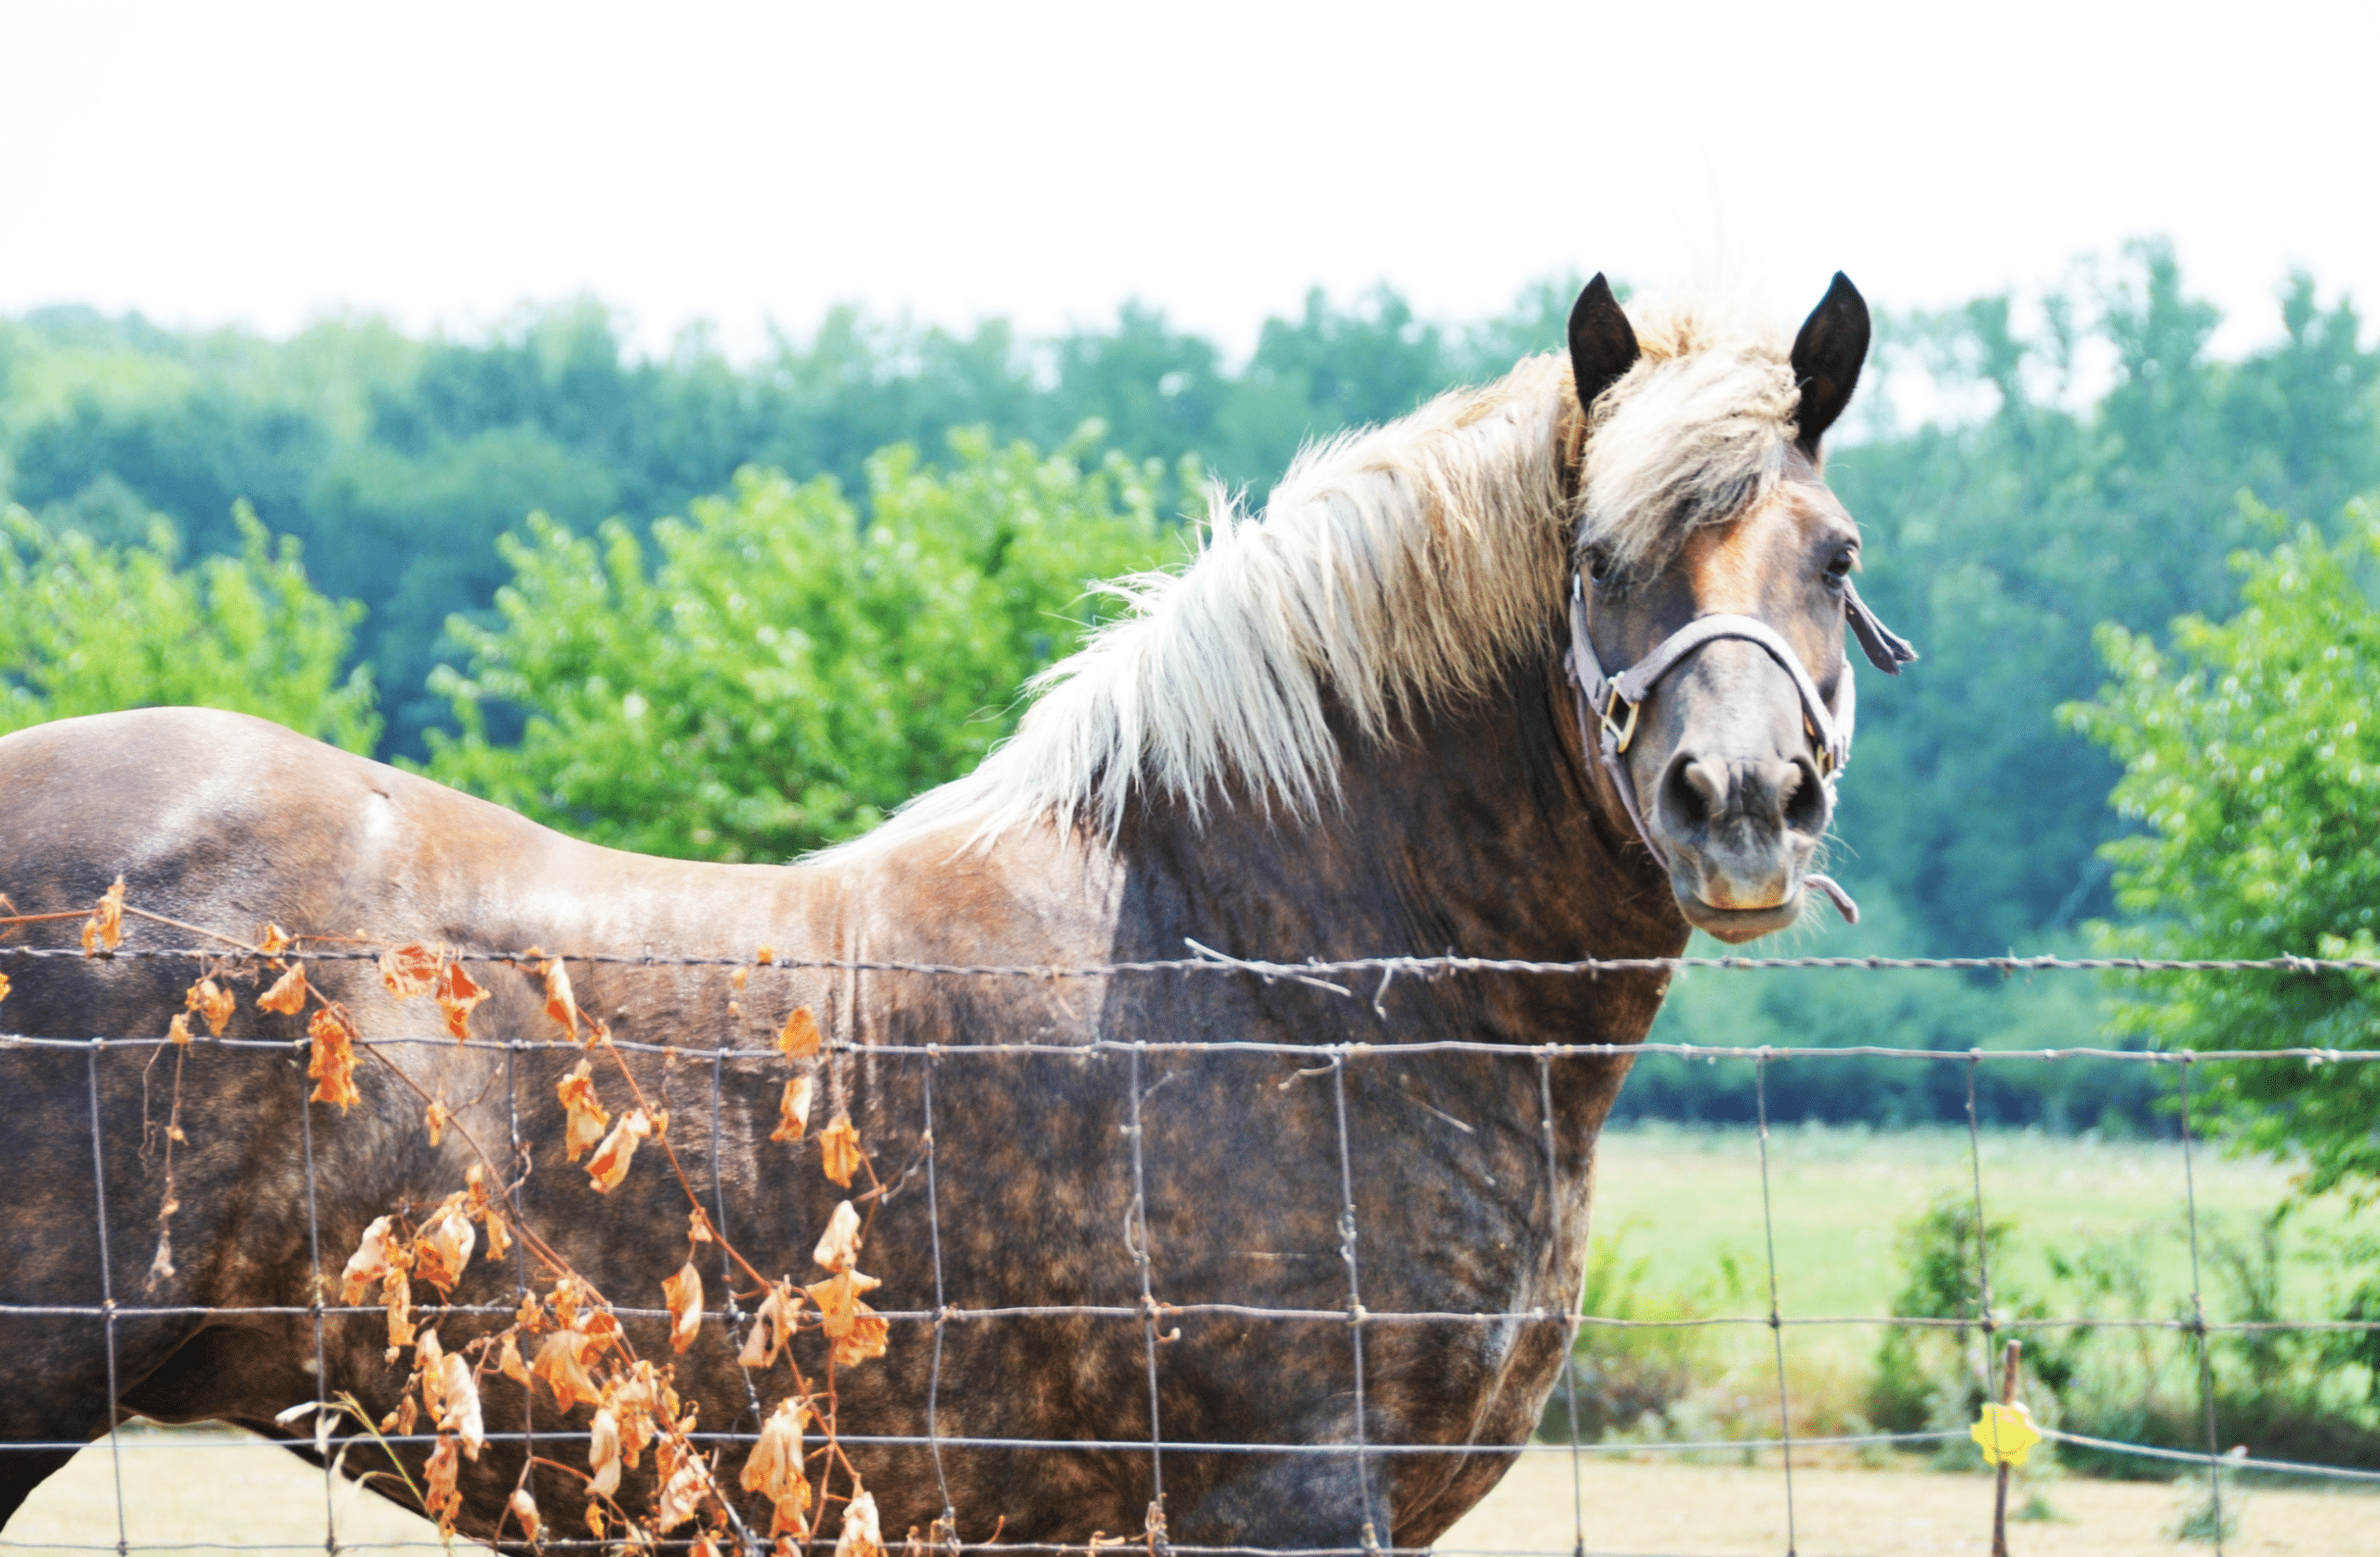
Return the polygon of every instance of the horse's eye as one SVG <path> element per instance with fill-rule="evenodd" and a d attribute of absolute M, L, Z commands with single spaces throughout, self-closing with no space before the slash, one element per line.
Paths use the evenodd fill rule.
<path fill-rule="evenodd" d="M 1837 551 L 1828 563 L 1824 571 L 1824 577 L 1830 587 L 1840 587 L 1847 579 L 1853 568 L 1856 553 L 1851 548 L 1846 547 Z"/>
<path fill-rule="evenodd" d="M 1591 582 L 1601 585 L 1606 582 L 1610 575 L 1610 561 L 1606 553 L 1600 548 L 1589 549 L 1585 559 L 1586 573 Z"/>

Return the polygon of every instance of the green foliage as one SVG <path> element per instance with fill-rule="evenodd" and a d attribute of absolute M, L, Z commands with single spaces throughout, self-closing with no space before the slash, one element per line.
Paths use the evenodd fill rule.
<path fill-rule="evenodd" d="M 2192 614 L 2175 622 L 2171 653 L 2119 625 L 2103 629 L 2100 645 L 2114 676 L 2096 703 L 2069 707 L 2068 720 L 2125 764 L 2113 796 L 2123 815 L 2145 829 L 2108 845 L 2128 923 L 2104 931 L 2109 948 L 2125 955 L 2188 958 L 2262 957 L 2288 952 L 2373 957 L 2380 864 L 2373 822 L 2380 807 L 2380 616 L 2369 592 L 2380 570 L 2380 510 L 2355 503 L 2335 544 L 2306 526 L 2268 553 L 2239 556 L 2245 608 L 2220 625 Z M 2344 1187 L 2358 1201 L 2380 1197 L 2380 1067 L 2262 1064 L 2221 1067 L 2196 1078 L 2195 1114 L 2258 1150 L 2306 1154 L 2308 1194 Z M 2145 979 L 2120 1013 L 2126 1024 L 2168 1048 L 2371 1048 L 2380 1041 L 2380 989 L 2369 976 L 2169 974 Z"/>
<path fill-rule="evenodd" d="M 953 436 L 954 467 L 938 472 L 898 447 L 869 462 L 867 520 L 829 478 L 797 484 L 780 475 L 745 472 L 732 492 L 652 527 L 657 567 L 630 526 L 608 521 L 592 541 L 543 516 L 532 516 L 529 539 L 499 542 L 515 579 L 496 596 L 501 626 L 451 625 L 472 662 L 469 678 L 443 669 L 432 683 L 453 702 L 463 733 L 433 732 L 429 774 L 598 842 L 657 854 L 771 862 L 866 832 L 904 798 L 970 770 L 1015 723 L 1019 685 L 1078 645 L 1096 618 L 1091 582 L 1157 564 L 1168 549 L 1153 507 L 1165 469 L 1114 455 L 1086 468 L 1083 441 L 1046 457 L 1022 442 L 996 448 L 981 431 Z M 526 718 L 517 745 L 489 738 L 490 708 L 508 705 Z"/>
<path fill-rule="evenodd" d="M 1555 1387 L 1541 1415 L 1539 1434 L 1549 1441 L 1569 1442 L 1574 1407 L 1579 1441 L 1598 1442 L 1615 1433 L 1641 1431 L 1648 1418 L 1666 1418 L 1694 1386 L 1717 1372 L 1718 1348 L 1712 1330 L 1700 1326 L 1649 1324 L 1641 1328 L 1584 1325 L 1577 1337 L 1567 1378 Z M 1640 1322 L 1695 1321 L 1740 1301 L 1748 1284 L 1739 1262 L 1726 1254 L 1686 1292 L 1659 1290 L 1649 1277 L 1651 1256 L 1631 1253 L 1630 1240 L 1648 1229 L 1641 1217 L 1589 1239 L 1578 1312 L 1601 1318 Z"/>
<path fill-rule="evenodd" d="M 379 732 L 370 672 L 363 666 L 340 676 L 361 606 L 324 599 L 311 587 L 294 538 L 274 539 L 244 504 L 233 513 L 241 551 L 179 567 L 179 544 L 169 522 L 152 517 L 144 545 L 104 545 L 75 530 L 53 531 L 13 504 L 0 512 L 0 732 L 51 719 L 147 706 L 196 705 L 249 712 L 359 752 L 369 752 Z"/>
<path fill-rule="evenodd" d="M 1922 941 L 1940 950 L 1998 949 L 2068 930 L 2109 908 L 2106 866 L 2095 851 L 2117 830 L 2104 800 L 2116 773 L 2105 756 L 2056 722 L 2058 705 L 2092 694 L 2098 678 L 2090 634 L 2104 620 L 2150 631 L 2184 612 L 2223 611 L 2233 597 L 2226 556 L 2260 536 L 2236 498 L 2244 490 L 2297 514 L 2327 516 L 2380 478 L 2380 353 L 2360 347 L 2361 320 L 2345 300 L 2320 309 L 2310 278 L 2292 277 L 2281 302 L 2282 340 L 2230 363 L 2205 355 L 2215 310 L 2188 296 L 2168 248 L 2137 244 L 2109 276 L 2040 298 L 2040 325 L 2023 332 L 2010 297 L 1986 297 L 1941 316 L 1887 322 L 1884 383 L 1865 395 L 1884 406 L 1895 378 L 1923 371 L 1955 406 L 1982 411 L 1839 449 L 1828 475 L 1869 535 L 1862 593 L 1927 656 L 1887 689 L 1871 682 L 1860 707 L 1858 752 L 1844 788 L 1845 880 L 1858 892 L 1881 878 L 1912 915 Z M 2111 358 L 2115 382 L 2094 402 L 2079 404 L 2079 386 Z"/>

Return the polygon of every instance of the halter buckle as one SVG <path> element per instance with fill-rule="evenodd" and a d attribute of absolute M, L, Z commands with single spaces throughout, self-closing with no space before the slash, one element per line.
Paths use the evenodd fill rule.
<path fill-rule="evenodd" d="M 1615 751 L 1625 754 L 1633 739 L 1641 708 L 1641 703 L 1626 703 L 1614 684 L 1609 689 L 1606 706 L 1599 711 L 1598 718 L 1603 728 L 1616 738 Z M 1624 724 L 1615 719 L 1613 710 L 1623 706 L 1627 710 Z"/>

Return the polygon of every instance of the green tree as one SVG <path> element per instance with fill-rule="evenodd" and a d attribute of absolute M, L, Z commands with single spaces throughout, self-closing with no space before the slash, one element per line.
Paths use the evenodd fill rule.
<path fill-rule="evenodd" d="M 653 525 L 657 568 L 629 525 L 611 521 L 590 540 L 536 515 L 528 539 L 500 542 L 515 578 L 496 595 L 501 626 L 450 625 L 471 656 L 469 678 L 442 667 L 434 685 L 453 701 L 461 734 L 432 733 L 428 773 L 595 841 L 652 853 L 725 860 L 774 860 L 865 832 L 903 798 L 968 771 L 1014 723 L 1020 684 L 1078 645 L 1096 616 L 1086 588 L 1095 579 L 1156 564 L 1168 547 L 1153 502 L 1166 470 L 1113 455 L 1087 467 L 1081 442 L 1046 457 L 1022 442 L 996 448 L 982 431 L 953 436 L 954 467 L 938 472 L 899 446 L 869 462 L 866 519 L 828 478 L 798 484 L 776 473 L 744 472 L 731 493 Z M 490 738 L 489 711 L 505 704 L 527 716 L 517 745 Z"/>
<path fill-rule="evenodd" d="M 340 675 L 362 606 L 325 599 L 311 587 L 293 538 L 273 539 L 245 504 L 234 509 L 242 551 L 179 567 L 179 544 L 170 524 L 154 518 L 145 545 L 110 547 L 74 531 L 54 532 L 14 505 L 0 511 L 0 732 L 52 719 L 147 706 L 194 705 L 249 712 L 356 751 L 369 753 L 380 731 L 370 672 L 364 666 Z"/>
<path fill-rule="evenodd" d="M 2117 954 L 2177 958 L 2265 957 L 2292 952 L 2371 958 L 2380 946 L 2380 614 L 2371 592 L 2380 574 L 2380 507 L 2350 503 L 2335 543 L 2303 525 L 2269 551 L 2237 556 L 2245 609 L 2220 624 L 2189 614 L 2174 623 L 2171 651 L 2119 625 L 2101 628 L 2098 645 L 2115 678 L 2093 702 L 2065 708 L 2066 720 L 2124 764 L 2113 798 L 2122 816 L 2141 829 L 2107 846 L 2126 922 L 2101 931 Z M 2195 1078 L 2196 1113 L 2254 1149 L 2305 1154 L 2307 1194 L 2343 1188 L 2360 1202 L 2380 1197 L 2380 1066 L 2262 1063 L 2219 1067 Z M 2149 976 L 2119 1018 L 2167 1048 L 2373 1048 L 2380 1043 L 2380 982 L 2366 974 L 2175 974 Z M 2250 519 L 2277 528 L 2279 517 L 2250 507 Z"/>

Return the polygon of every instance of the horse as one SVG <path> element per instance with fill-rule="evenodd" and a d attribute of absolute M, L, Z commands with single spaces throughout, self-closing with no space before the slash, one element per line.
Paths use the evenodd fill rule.
<path fill-rule="evenodd" d="M 15 907 L 0 955 L 13 1184 L 0 1209 L 0 1520 L 80 1445 L 131 1418 L 231 1423 L 344 1468 L 469 1536 L 520 1550 L 576 1522 L 698 1550 L 833 1539 L 853 1553 L 905 1527 L 941 1542 L 1422 1549 L 1485 1496 L 1539 1423 L 1573 1339 L 1598 1134 L 1629 1067 L 1625 1052 L 1552 1063 L 1550 1045 L 1633 1045 L 1653 1023 L 1669 973 L 1384 979 L 1359 990 L 1289 968 L 1184 968 L 1185 944 L 1288 962 L 1450 951 L 1532 960 L 1676 957 L 1695 928 L 1737 943 L 1791 925 L 1813 895 L 1854 714 L 1846 630 L 1888 671 L 1913 655 L 1858 600 L 1858 529 L 1823 482 L 1821 440 L 1852 396 L 1870 344 L 1866 304 L 1841 274 L 1793 338 L 1709 300 L 1626 309 L 1598 275 L 1570 314 L 1567 349 L 1304 452 L 1256 516 L 1219 499 L 1186 565 L 1117 584 L 1127 609 L 1047 674 L 1012 740 L 865 838 L 787 866 L 681 863 L 591 847 L 422 778 L 230 712 L 159 708 L 60 720 L 0 738 L 0 885 Z M 1004 976 L 988 969 L 1109 970 L 1097 977 Z"/>

